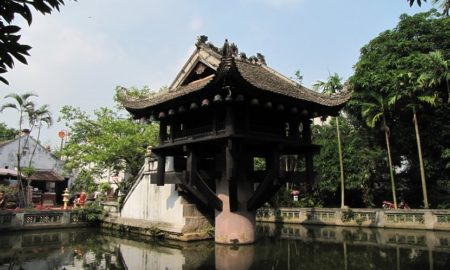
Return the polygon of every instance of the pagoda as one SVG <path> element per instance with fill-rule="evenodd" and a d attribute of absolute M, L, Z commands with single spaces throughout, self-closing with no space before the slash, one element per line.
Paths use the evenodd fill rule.
<path fill-rule="evenodd" d="M 313 165 L 313 155 L 319 150 L 319 146 L 311 143 L 311 119 L 316 117 L 337 116 L 349 98 L 348 92 L 333 96 L 324 95 L 306 88 L 284 76 L 267 66 L 263 55 L 247 57 L 243 53 L 239 54 L 236 46 L 226 41 L 220 49 L 208 42 L 206 36 L 201 36 L 196 43 L 196 49 L 168 89 L 148 97 L 136 99 L 126 95 L 122 96 L 122 103 L 135 119 L 145 119 L 159 122 L 159 145 L 152 149 L 158 160 L 157 172 L 151 177 L 151 182 L 158 185 L 177 184 L 178 188 L 188 193 L 198 202 L 215 209 L 215 242 L 226 244 L 247 244 L 255 241 L 255 222 L 256 210 L 266 202 L 287 182 L 301 181 L 312 185 L 316 175 Z M 302 160 L 304 170 L 300 172 L 286 170 L 285 166 L 281 166 L 281 160 L 288 156 Z M 173 172 L 166 172 L 166 161 L 169 157 L 173 162 Z M 255 160 L 260 160 L 265 168 L 257 170 L 255 166 Z"/>

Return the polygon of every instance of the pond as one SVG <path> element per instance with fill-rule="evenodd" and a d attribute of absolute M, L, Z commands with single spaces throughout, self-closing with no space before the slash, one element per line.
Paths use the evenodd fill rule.
<path fill-rule="evenodd" d="M 182 269 L 314 269 L 412 269 L 416 270 L 423 269 L 435 270 L 440 269 L 450 269 L 450 232 L 387 229 L 383 230 L 325 226 L 280 225 L 266 223 L 257 225 L 259 239 L 255 245 L 237 246 L 216 245 L 213 241 L 204 241 L 187 243 L 167 241 L 97 229 L 74 229 L 1 233 L 0 238 L 0 269 L 138 269 L 161 269 L 165 270 Z"/>

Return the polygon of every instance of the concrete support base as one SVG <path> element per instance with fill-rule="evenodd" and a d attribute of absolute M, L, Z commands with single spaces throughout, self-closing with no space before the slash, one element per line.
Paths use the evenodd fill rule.
<path fill-rule="evenodd" d="M 232 192 L 230 192 L 230 181 L 223 177 L 221 181 L 216 182 L 216 191 L 220 200 L 223 202 L 223 207 L 222 211 L 215 210 L 215 242 L 222 244 L 252 244 L 255 240 L 256 211 L 246 211 L 246 204 L 248 200 L 253 193 L 253 184 L 242 176 L 239 174 L 236 188 L 237 192 L 234 199 L 231 196 Z M 236 211 L 231 211 L 230 200 L 235 200 L 236 207 Z"/>
<path fill-rule="evenodd" d="M 249 244 L 255 242 L 255 212 L 242 211 L 230 212 L 227 204 L 226 209 L 224 203 L 224 210 L 220 212 L 216 211 L 215 226 L 215 242 L 222 244 Z"/>

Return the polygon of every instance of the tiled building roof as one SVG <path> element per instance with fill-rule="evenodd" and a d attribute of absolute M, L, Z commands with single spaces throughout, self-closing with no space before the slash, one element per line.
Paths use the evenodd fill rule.
<path fill-rule="evenodd" d="M 142 99 L 135 99 L 130 97 L 124 96 L 121 101 L 125 108 L 135 111 L 149 108 L 203 89 L 216 81 L 228 72 L 235 72 L 245 81 L 256 88 L 265 91 L 292 98 L 300 101 L 304 101 L 326 107 L 340 107 L 344 105 L 350 97 L 350 94 L 345 91 L 341 94 L 333 96 L 326 95 L 316 92 L 301 85 L 289 79 L 267 66 L 264 61 L 259 61 L 242 59 L 236 54 L 229 53 L 225 56 L 227 43 L 221 50 L 217 51 L 212 50 L 207 44 L 196 44 L 199 51 L 204 50 L 208 51 L 210 56 L 220 58 L 220 64 L 215 73 L 199 80 L 194 81 Z M 223 52 L 223 56 L 220 56 L 219 52 Z"/>
<path fill-rule="evenodd" d="M 30 180 L 35 181 L 49 181 L 60 182 L 65 180 L 63 176 L 60 175 L 56 172 L 52 170 L 37 170 L 33 172 L 34 173 L 30 176 Z"/>

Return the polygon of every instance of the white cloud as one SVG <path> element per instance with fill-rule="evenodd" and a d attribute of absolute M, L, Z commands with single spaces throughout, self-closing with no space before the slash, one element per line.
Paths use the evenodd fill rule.
<path fill-rule="evenodd" d="M 204 23 L 202 19 L 203 18 L 197 17 L 193 17 L 195 18 L 192 18 L 189 24 L 189 26 L 190 30 L 195 31 L 201 30 L 203 27 Z"/>

